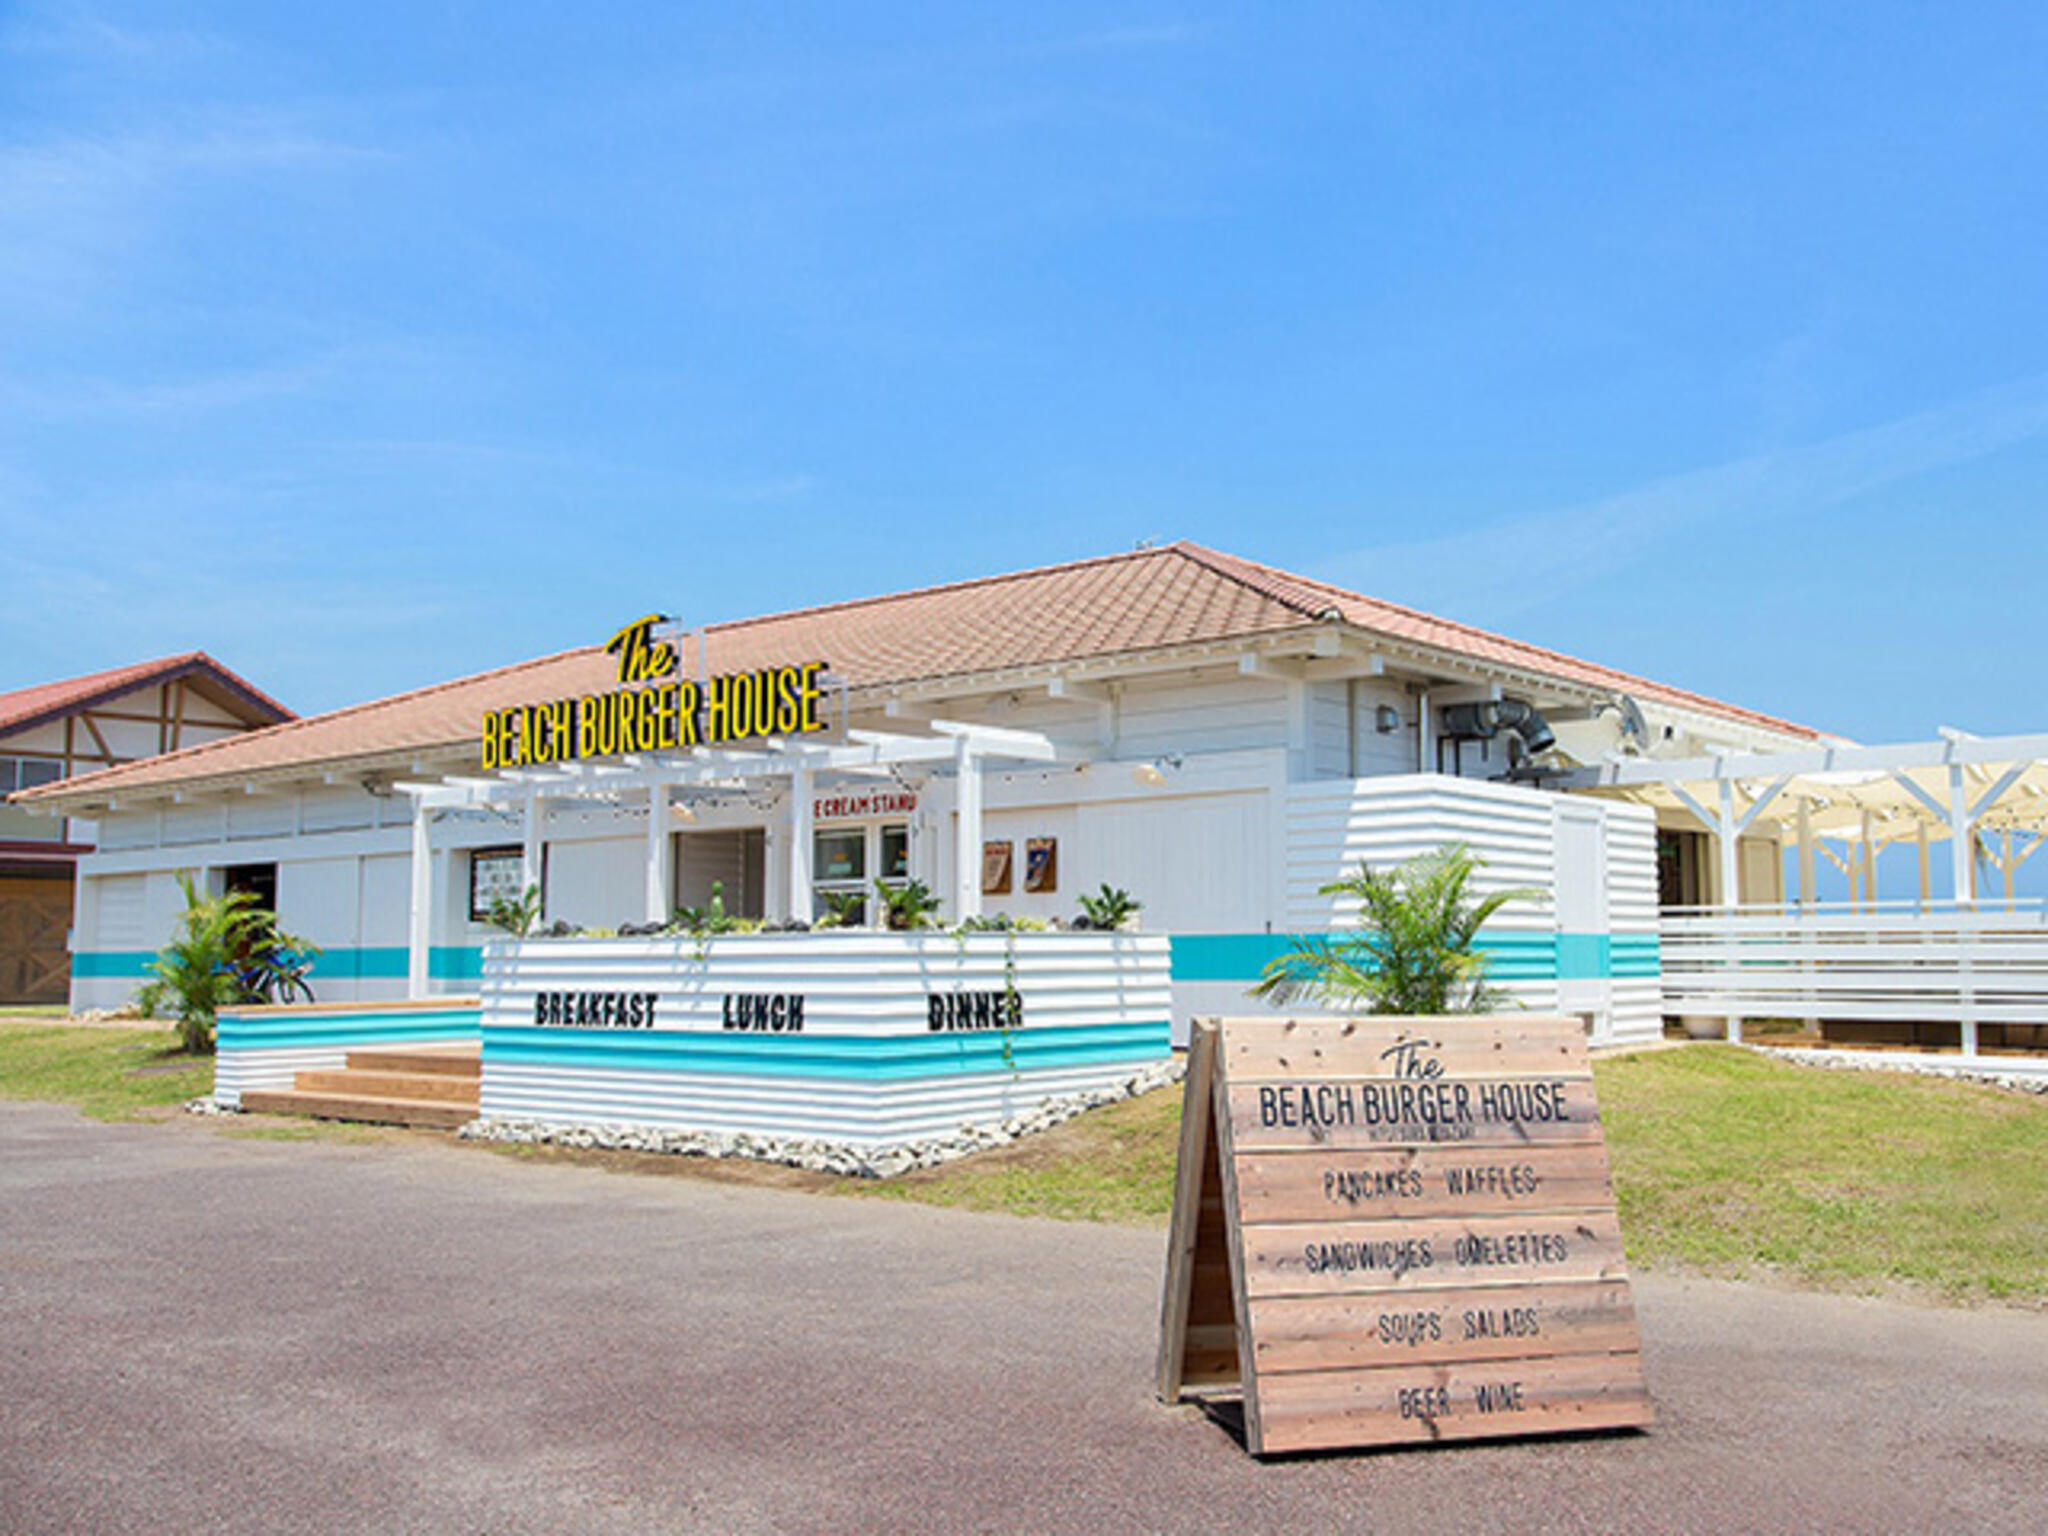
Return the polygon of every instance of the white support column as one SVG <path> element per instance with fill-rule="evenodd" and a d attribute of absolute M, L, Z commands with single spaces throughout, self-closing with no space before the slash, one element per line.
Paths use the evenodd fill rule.
<path fill-rule="evenodd" d="M 772 916 L 781 916 L 791 911 L 787 896 L 788 859 L 783 855 L 789 829 L 774 821 L 763 827 L 765 888 L 762 912 Z"/>
<path fill-rule="evenodd" d="M 421 999 L 428 996 L 430 965 L 433 866 L 428 807 L 423 796 L 415 796 L 410 855 L 410 899 L 408 951 L 408 999 Z"/>
<path fill-rule="evenodd" d="M 1309 686 L 1305 681 L 1290 679 L 1286 684 L 1289 775 L 1292 781 L 1305 781 L 1313 777 L 1312 700 Z"/>
<path fill-rule="evenodd" d="M 787 904 L 785 916 L 809 922 L 813 915 L 812 859 L 813 855 L 813 774 L 809 765 L 799 765 L 792 771 L 785 891 Z"/>
<path fill-rule="evenodd" d="M 956 849 L 953 911 L 951 915 L 955 923 L 981 914 L 981 856 L 983 837 L 983 789 L 979 763 L 970 738 L 962 735 L 955 744 L 956 814 Z"/>
<path fill-rule="evenodd" d="M 1733 914 L 1739 906 L 1739 838 L 1734 807 L 1734 790 L 1732 782 L 1724 777 L 1719 782 L 1719 820 L 1717 838 L 1722 886 L 1720 904 L 1724 911 Z M 1731 1014 L 1726 1023 L 1726 1037 L 1730 1043 L 1741 1043 L 1743 1020 Z"/>
<path fill-rule="evenodd" d="M 1958 980 L 1960 1009 L 1959 1042 L 1962 1057 L 1967 1060 L 1978 1056 L 1978 1035 L 1973 961 L 1977 938 L 1974 921 L 1975 873 L 1973 865 L 1974 836 L 1968 784 L 1962 764 L 1949 765 L 1950 825 L 1952 844 L 1952 870 L 1957 928 Z"/>
<path fill-rule="evenodd" d="M 545 802 L 537 791 L 529 790 L 523 800 L 523 829 L 521 863 L 521 892 L 540 884 L 543 877 L 543 841 Z"/>
<path fill-rule="evenodd" d="M 1876 849 L 1873 837 L 1873 820 L 1870 812 L 1867 808 L 1861 812 L 1859 850 L 1861 857 L 1863 899 L 1867 910 L 1875 912 L 1877 899 L 1876 864 Z"/>
<path fill-rule="evenodd" d="M 1720 906 L 1732 910 L 1740 905 L 1739 836 L 1733 802 L 1734 792 L 1732 782 L 1724 778 L 1719 783 L 1719 816 L 1716 831 L 1721 879 Z"/>
<path fill-rule="evenodd" d="M 1436 772 L 1434 726 L 1429 690 L 1424 689 L 1416 696 L 1418 748 L 1417 771 L 1422 774 Z"/>
<path fill-rule="evenodd" d="M 1971 858 L 1973 842 L 1968 788 L 1962 764 L 1951 763 L 1948 768 L 1950 796 L 1949 818 L 1952 849 L 1953 898 L 1959 908 L 1969 905 L 1974 897 L 1974 875 Z"/>
<path fill-rule="evenodd" d="M 669 788 L 665 785 L 650 785 L 646 842 L 644 905 L 643 921 L 665 924 L 670 915 L 671 876 L 670 853 L 671 846 Z"/>
<path fill-rule="evenodd" d="M 1801 796 L 1797 809 L 1798 865 L 1800 905 L 1809 910 L 1815 908 L 1818 899 L 1810 801 Z"/>

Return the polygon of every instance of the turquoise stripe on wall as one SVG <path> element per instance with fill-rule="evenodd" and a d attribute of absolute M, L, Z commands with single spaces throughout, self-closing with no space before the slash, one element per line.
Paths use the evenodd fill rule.
<path fill-rule="evenodd" d="M 342 1011 L 308 1014 L 247 1017 L 224 1011 L 218 1023 L 218 1045 L 225 1051 L 344 1045 L 356 1046 L 478 1039 L 481 1007 L 426 1009 L 414 1014 L 380 1009 L 359 1014 Z"/>
<path fill-rule="evenodd" d="M 1611 937 L 1612 965 L 1611 974 L 1618 978 L 1655 978 L 1661 975 L 1661 947 L 1659 934 L 1651 933 L 1618 934 Z"/>
<path fill-rule="evenodd" d="M 408 950 L 402 946 L 390 947 L 339 947 L 323 950 L 309 974 L 317 992 L 321 981 L 348 980 L 404 980 L 408 974 Z M 143 981 L 148 978 L 148 965 L 155 957 L 154 951 L 110 952 L 75 952 L 72 957 L 72 975 L 83 978 Z M 429 953 L 429 976 L 444 980 L 479 980 L 482 975 L 482 948 L 477 946 L 434 946 Z"/>
<path fill-rule="evenodd" d="M 1164 1058 L 1170 1049 L 1170 1023 L 1161 1020 L 1137 1024 L 1028 1028 L 1009 1033 L 1010 1060 L 1004 1060 L 1004 1036 L 998 1031 L 889 1036 L 732 1034 L 573 1029 L 517 1026 L 487 1028 L 482 1032 L 485 1064 L 748 1075 L 891 1080 L 1090 1065 L 1120 1061 L 1139 1062 Z"/>
<path fill-rule="evenodd" d="M 1479 947 L 1490 956 L 1489 975 L 1496 980 L 1595 979 L 1612 976 L 1657 976 L 1661 965 L 1657 934 L 1546 934 L 1512 933 L 1480 938 Z M 1274 934 L 1222 934 L 1218 935 L 1176 935 L 1171 938 L 1172 979 L 1178 982 L 1255 982 L 1270 961 L 1288 952 L 1298 942 L 1293 936 Z"/>
<path fill-rule="evenodd" d="M 1556 939 L 1556 974 L 1559 979 L 1596 979 L 1611 975 L 1612 950 L 1610 936 L 1603 934 L 1559 934 Z"/>
<path fill-rule="evenodd" d="M 154 952 L 76 952 L 71 957 L 72 976 L 83 978 L 144 980 L 148 977 L 147 965 L 154 957 Z"/>
<path fill-rule="evenodd" d="M 1216 935 L 1175 935 L 1170 938 L 1171 978 L 1178 982 L 1242 981 L 1256 980 L 1270 961 L 1287 952 L 1296 941 L 1285 935 L 1220 934 Z"/>
<path fill-rule="evenodd" d="M 1492 957 L 1491 976 L 1503 981 L 1615 977 L 1642 978 L 1658 976 L 1661 965 L 1660 941 L 1656 933 L 1578 934 L 1551 935 L 1516 933 L 1481 939 L 1481 947 Z M 1178 982 L 1256 982 L 1267 963 L 1293 947 L 1293 937 L 1277 934 L 1171 935 L 1171 975 Z M 328 949 L 318 958 L 311 976 L 317 993 L 321 981 L 406 979 L 409 955 L 403 946 Z M 80 952 L 72 956 L 73 975 L 83 978 L 144 981 L 153 952 Z M 441 981 L 479 981 L 482 976 L 482 948 L 475 946 L 435 946 L 430 953 L 430 976 Z"/>

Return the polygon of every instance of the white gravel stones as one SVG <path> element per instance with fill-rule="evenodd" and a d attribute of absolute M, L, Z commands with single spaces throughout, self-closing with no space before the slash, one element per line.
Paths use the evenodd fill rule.
<path fill-rule="evenodd" d="M 1980 1065 L 1969 1065 L 1936 1057 L 1914 1058 L 1899 1055 L 1875 1056 L 1868 1053 L 1810 1048 L 1751 1046 L 1754 1051 L 1765 1057 L 1807 1067 L 1831 1070 L 1892 1071 L 1954 1079 L 2048 1096 L 2048 1072 L 2003 1072 Z"/>
<path fill-rule="evenodd" d="M 523 1120 L 481 1118 L 463 1127 L 458 1134 L 464 1139 L 721 1158 L 748 1158 L 845 1176 L 885 1179 L 1014 1142 L 1087 1111 L 1139 1095 L 1179 1079 L 1186 1069 L 1178 1057 L 1139 1069 L 1118 1084 L 1048 1100 L 1020 1114 L 990 1125 L 965 1124 L 951 1134 L 881 1146 L 759 1134 L 694 1131 L 643 1125 L 563 1125 Z"/>
<path fill-rule="evenodd" d="M 200 1116 L 213 1117 L 237 1115 L 243 1112 L 237 1107 L 226 1104 L 211 1096 L 205 1096 L 189 1101 L 183 1106 L 186 1112 Z"/>

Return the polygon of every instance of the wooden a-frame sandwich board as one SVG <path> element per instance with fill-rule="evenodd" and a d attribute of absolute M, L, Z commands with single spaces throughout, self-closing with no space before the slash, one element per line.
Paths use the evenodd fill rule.
<path fill-rule="evenodd" d="M 1198 1020 L 1191 1041 L 1164 1298 L 1157 1389 L 1162 1402 L 1242 1393 L 1246 1446 L 1254 1454 L 1647 1426 L 1652 1418 L 1583 1031 L 1575 1018 L 1444 1016 Z"/>

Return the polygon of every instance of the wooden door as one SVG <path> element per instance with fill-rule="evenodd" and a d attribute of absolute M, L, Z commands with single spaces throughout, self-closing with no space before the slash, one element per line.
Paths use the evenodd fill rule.
<path fill-rule="evenodd" d="M 72 912 L 73 882 L 71 878 L 0 876 L 0 1005 L 49 1004 L 61 1007 L 68 1001 L 69 969 L 67 939 Z"/>

